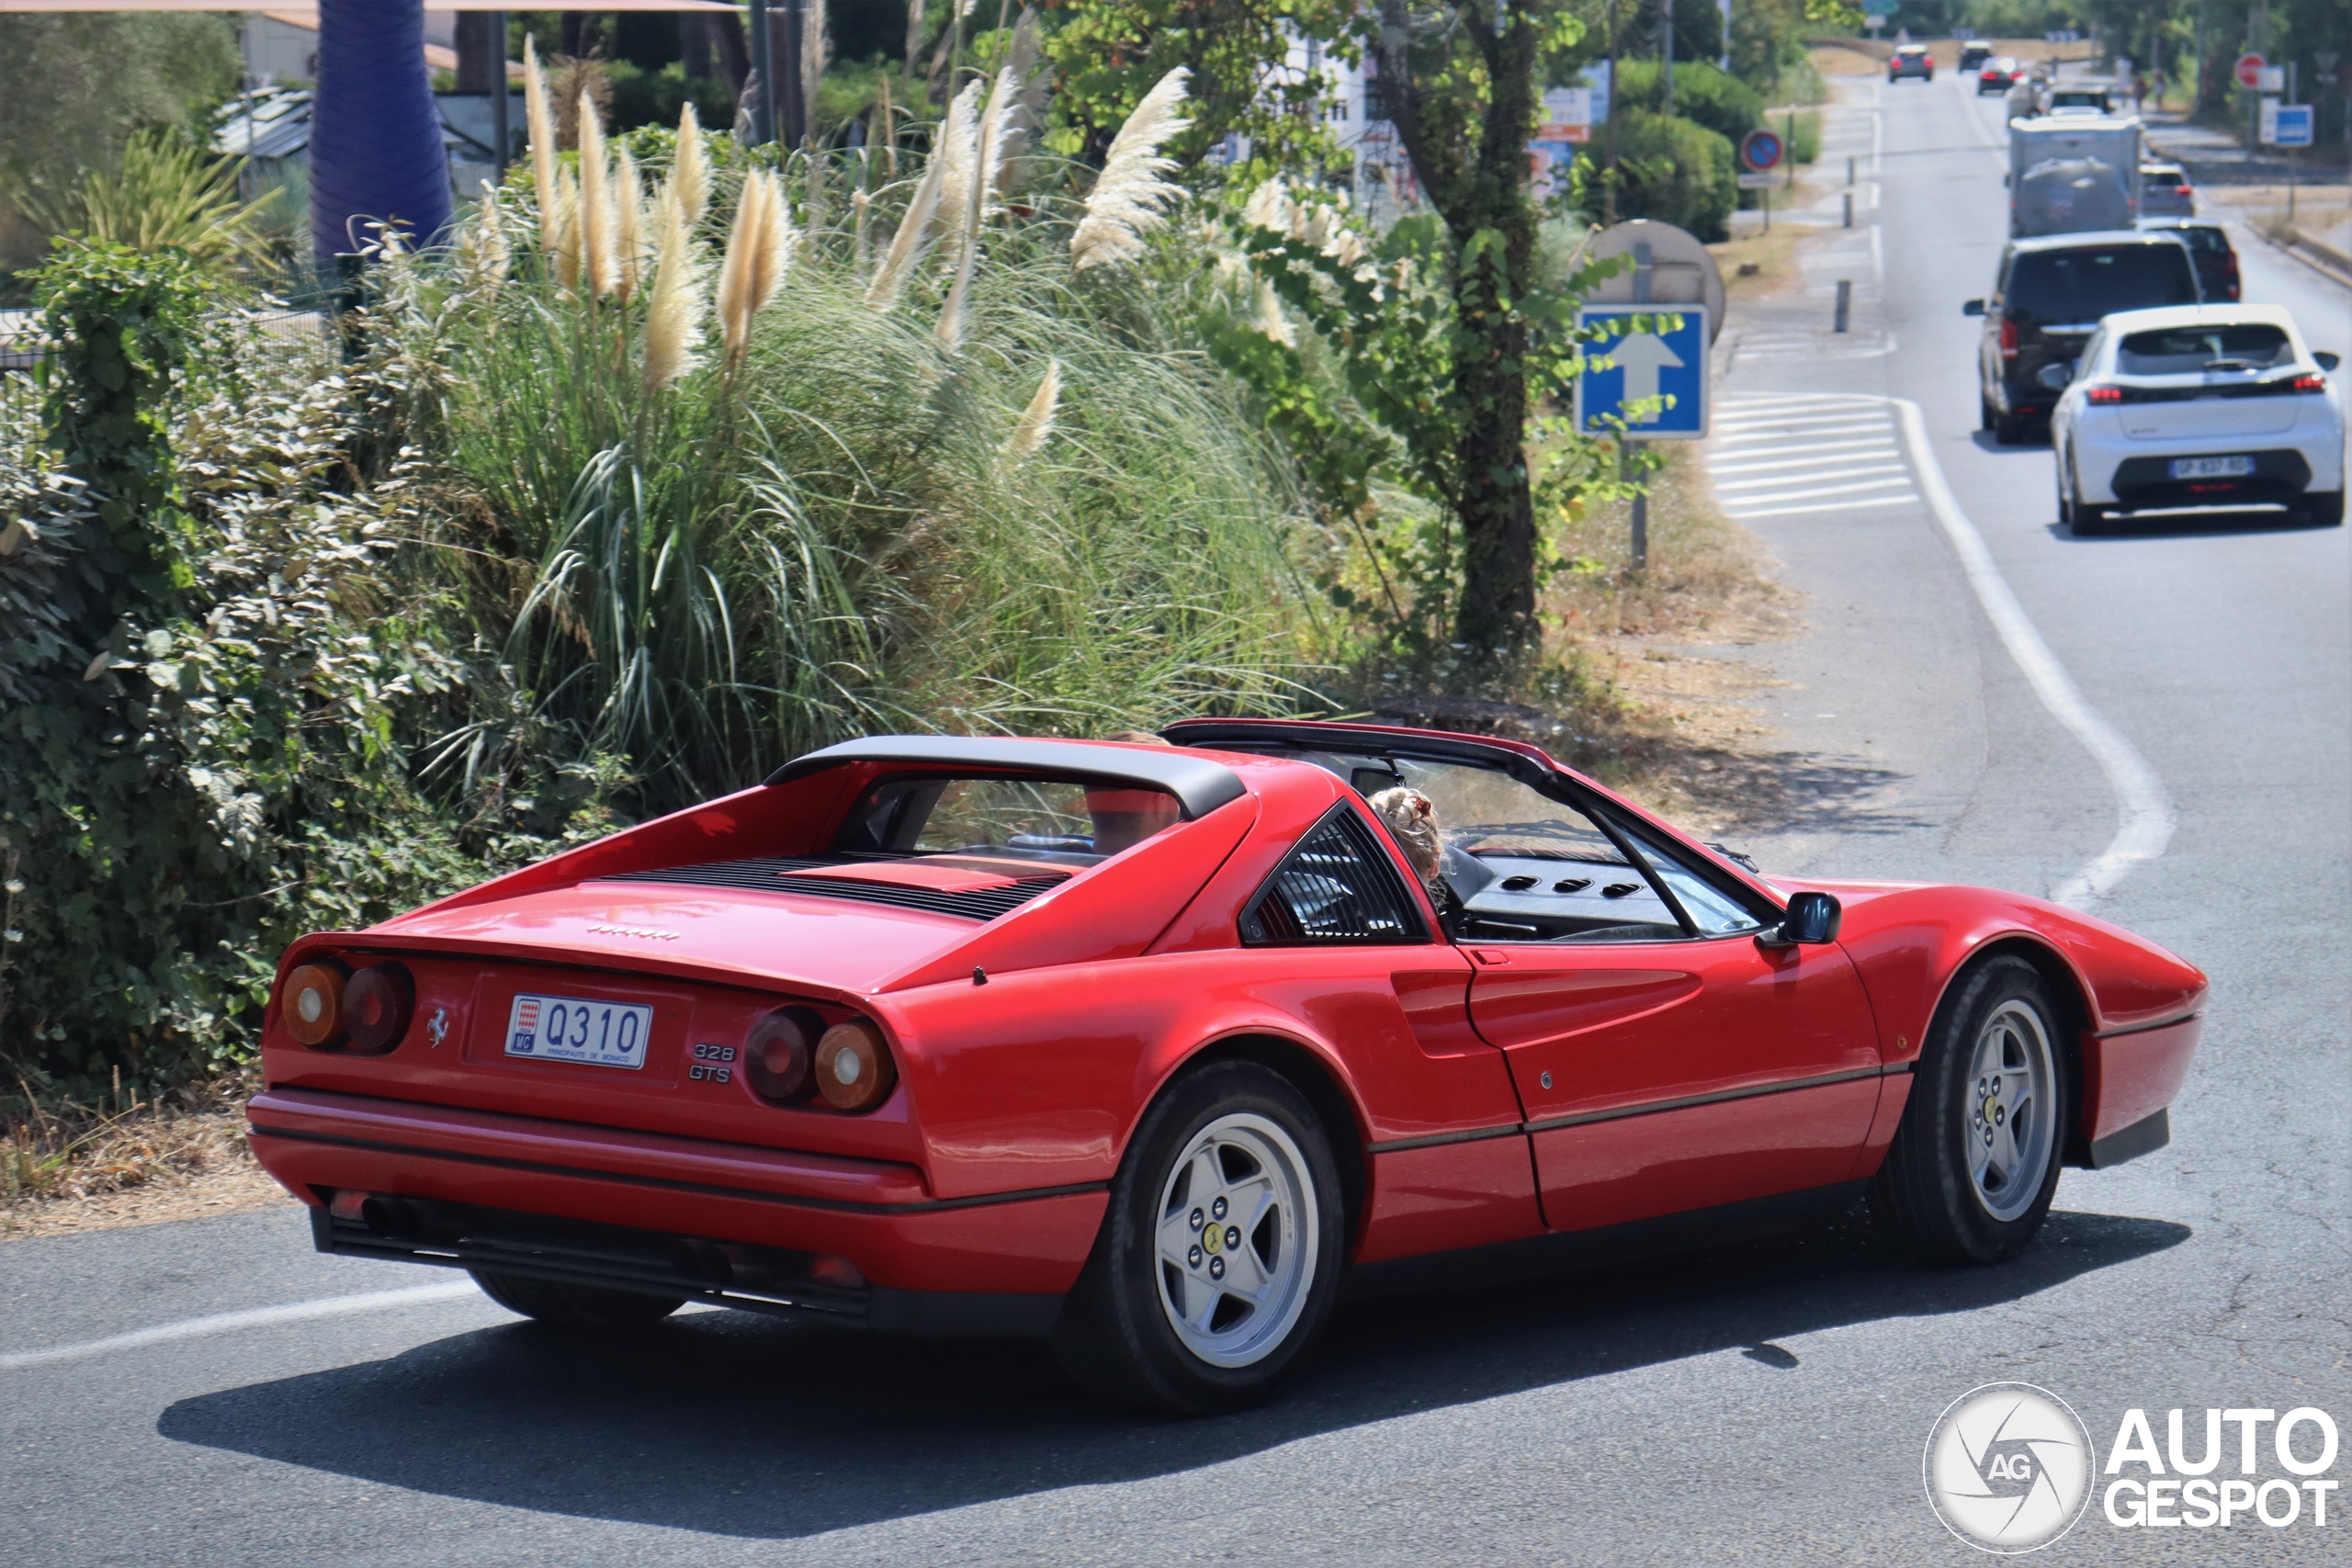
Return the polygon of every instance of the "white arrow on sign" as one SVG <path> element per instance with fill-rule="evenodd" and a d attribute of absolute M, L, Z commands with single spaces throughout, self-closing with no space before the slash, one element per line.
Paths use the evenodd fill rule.
<path fill-rule="evenodd" d="M 1659 373 L 1662 368 L 1681 368 L 1685 363 L 1660 337 L 1647 332 L 1627 335 L 1609 353 L 1624 372 L 1622 404 L 1628 405 L 1659 397 Z M 1663 411 L 1655 406 L 1631 422 L 1637 424 L 1656 423 Z"/>

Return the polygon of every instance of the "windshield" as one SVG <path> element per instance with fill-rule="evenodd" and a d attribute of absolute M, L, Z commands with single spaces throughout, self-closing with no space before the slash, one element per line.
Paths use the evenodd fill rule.
<path fill-rule="evenodd" d="M 2117 367 L 2121 373 L 2151 376 L 2197 373 L 2211 370 L 2264 369 L 2294 363 L 2296 355 L 2286 333 L 2275 325 L 2256 323 L 2186 326 L 2126 334 L 2118 348 Z"/>
<path fill-rule="evenodd" d="M 834 844 L 835 852 L 856 857 L 960 856 L 1088 866 L 1164 831 L 1182 819 L 1182 807 L 1173 795 L 1152 788 L 1070 778 L 927 775 L 883 780 L 871 787 L 849 816 Z"/>
<path fill-rule="evenodd" d="M 2004 310 L 2006 314 L 2039 323 L 2086 323 L 2116 311 L 2199 303 L 2199 296 L 2185 247 L 2169 243 L 2076 248 L 2021 254 L 2016 259 Z"/>

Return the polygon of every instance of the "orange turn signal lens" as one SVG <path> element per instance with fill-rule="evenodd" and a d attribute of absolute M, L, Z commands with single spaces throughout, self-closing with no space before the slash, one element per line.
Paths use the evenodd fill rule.
<path fill-rule="evenodd" d="M 815 1052 L 814 1067 L 819 1091 L 832 1107 L 846 1111 L 865 1111 L 883 1102 L 895 1084 L 895 1066 L 878 1028 L 869 1021 L 858 1017 L 835 1025 L 825 1032 Z"/>
<path fill-rule="evenodd" d="M 283 996 L 283 1018 L 289 1032 L 300 1043 L 311 1048 L 325 1048 L 340 1043 L 345 1031 L 345 976 L 341 965 L 331 962 L 306 964 L 296 968 L 288 976 Z"/>

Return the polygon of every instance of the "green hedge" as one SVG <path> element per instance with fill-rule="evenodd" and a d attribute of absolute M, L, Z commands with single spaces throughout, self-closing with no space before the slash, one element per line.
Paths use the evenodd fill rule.
<path fill-rule="evenodd" d="M 1715 132 L 1736 146 L 1743 136 L 1765 124 L 1765 99 L 1755 88 L 1707 62 L 1679 62 L 1674 71 L 1674 114 Z M 1664 113 L 1661 65 L 1656 61 L 1620 60 L 1614 107 L 1655 115 Z"/>
<path fill-rule="evenodd" d="M 1619 218 L 1645 218 L 1682 226 L 1706 243 L 1728 238 L 1728 220 L 1738 196 L 1733 143 L 1722 135 L 1686 118 L 1634 111 L 1622 113 L 1618 128 L 1619 186 L 1615 206 Z"/>

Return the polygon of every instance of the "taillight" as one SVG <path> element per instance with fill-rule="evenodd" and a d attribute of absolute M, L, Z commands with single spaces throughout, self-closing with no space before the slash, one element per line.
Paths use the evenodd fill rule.
<path fill-rule="evenodd" d="M 2124 394 L 2120 387 L 2101 385 L 2089 388 L 2086 394 L 2086 401 L 2095 404 L 2120 404 L 2124 400 Z"/>
<path fill-rule="evenodd" d="M 403 964 L 384 962 L 360 968 L 346 983 L 343 998 L 345 1027 L 354 1046 L 364 1051 L 384 1051 L 397 1045 L 405 1032 L 413 1010 L 414 989 L 413 978 Z"/>
<path fill-rule="evenodd" d="M 2318 375 L 2305 375 L 2295 378 L 2291 384 L 2291 390 L 2300 393 L 2312 393 L 2324 392 L 2326 388 L 2325 378 Z"/>
<path fill-rule="evenodd" d="M 807 1099 L 813 1089 L 813 1056 L 825 1030 L 821 1021 L 808 1009 L 789 1006 L 766 1014 L 753 1025 L 744 1047 L 745 1074 L 755 1092 L 774 1103 L 787 1104 Z"/>
<path fill-rule="evenodd" d="M 813 1066 L 819 1091 L 836 1110 L 861 1112 L 883 1102 L 895 1084 L 895 1066 L 878 1027 L 869 1021 L 858 1017 L 829 1028 L 817 1046 Z"/>
<path fill-rule="evenodd" d="M 1999 334 L 1999 349 L 2003 357 L 2015 357 L 2018 352 L 2018 330 L 2015 319 L 2005 315 L 2000 319 Z"/>
<path fill-rule="evenodd" d="M 2186 198 L 2193 197 L 2193 187 L 2185 183 L 2177 187 L 2177 194 L 2181 197 Z"/>
<path fill-rule="evenodd" d="M 345 967 L 331 960 L 300 965 L 288 976 L 282 998 L 282 1016 L 288 1031 L 300 1043 L 311 1048 L 327 1048 L 342 1043 L 345 1033 Z"/>

